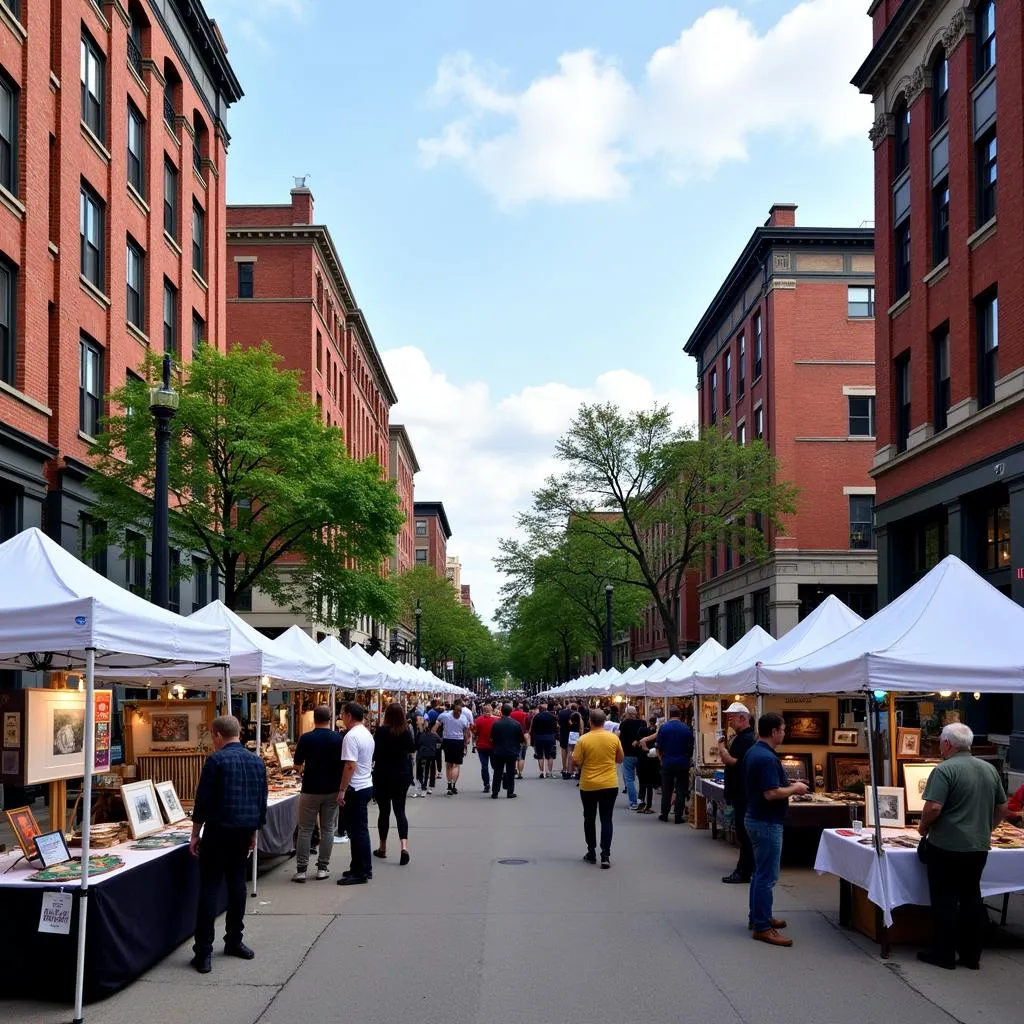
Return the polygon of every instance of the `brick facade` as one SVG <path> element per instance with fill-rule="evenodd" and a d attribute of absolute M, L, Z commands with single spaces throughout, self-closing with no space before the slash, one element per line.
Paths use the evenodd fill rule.
<path fill-rule="evenodd" d="M 444 507 L 441 502 L 416 502 L 414 506 L 414 565 L 429 565 L 442 578 L 447 578 L 447 542 L 452 535 Z"/>
<path fill-rule="evenodd" d="M 420 469 L 406 429 L 403 425 L 393 424 L 389 426 L 389 477 L 394 482 L 405 520 L 396 539 L 395 553 L 392 560 L 392 573 L 403 574 L 414 566 L 414 476 Z"/>

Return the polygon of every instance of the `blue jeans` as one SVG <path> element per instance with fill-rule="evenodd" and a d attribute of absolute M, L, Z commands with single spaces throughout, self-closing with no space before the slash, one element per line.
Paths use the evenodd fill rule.
<path fill-rule="evenodd" d="M 490 788 L 490 780 L 491 750 L 482 750 L 478 748 L 477 751 L 480 763 L 482 783 L 485 788 Z"/>
<path fill-rule="evenodd" d="M 752 848 L 754 860 L 754 871 L 749 888 L 749 919 L 755 932 L 770 931 L 773 914 L 773 890 L 778 879 L 783 841 L 783 824 L 759 821 L 747 815 L 744 823 Z"/>
<path fill-rule="evenodd" d="M 636 805 L 638 801 L 636 785 L 637 765 L 637 758 L 634 756 L 625 756 L 623 762 L 623 774 L 624 784 L 627 791 L 628 801 L 630 805 Z"/>

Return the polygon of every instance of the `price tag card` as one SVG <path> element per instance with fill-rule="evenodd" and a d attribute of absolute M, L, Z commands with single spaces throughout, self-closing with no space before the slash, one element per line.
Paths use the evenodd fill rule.
<path fill-rule="evenodd" d="M 38 929 L 39 933 L 46 933 L 68 935 L 70 931 L 73 900 L 72 893 L 46 892 L 42 894 L 42 906 Z"/>

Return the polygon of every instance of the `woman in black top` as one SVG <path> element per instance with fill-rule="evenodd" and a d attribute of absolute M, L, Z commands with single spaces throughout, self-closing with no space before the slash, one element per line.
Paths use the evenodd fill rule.
<path fill-rule="evenodd" d="M 410 758 L 415 750 L 415 744 L 401 703 L 391 703 L 384 712 L 383 724 L 376 730 L 373 772 L 374 797 L 378 806 L 378 819 L 379 847 L 373 854 L 379 858 L 386 858 L 386 845 L 390 824 L 391 809 L 394 808 L 401 848 L 400 865 L 409 864 L 408 839 L 408 822 L 405 810 L 407 793 L 413 779 Z"/>
<path fill-rule="evenodd" d="M 653 813 L 653 806 L 654 790 L 660 779 L 660 762 L 655 758 L 650 758 L 648 746 L 640 744 L 637 754 L 637 769 L 639 788 L 639 805 L 637 809 L 638 813 L 645 814 Z M 652 715 L 647 726 L 637 731 L 637 741 L 657 735 L 657 717 Z"/>

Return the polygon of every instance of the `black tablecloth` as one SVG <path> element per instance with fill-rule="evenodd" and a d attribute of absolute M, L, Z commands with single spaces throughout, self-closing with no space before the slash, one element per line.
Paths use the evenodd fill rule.
<path fill-rule="evenodd" d="M 125 869 L 98 885 L 89 885 L 84 998 L 91 1002 L 113 994 L 135 980 L 193 934 L 199 877 L 197 861 L 183 845 L 156 859 Z M 59 887 L 41 885 L 37 888 L 0 888 L 0 993 L 5 998 L 23 998 L 74 1003 L 79 909 L 78 888 L 62 887 L 76 895 L 69 936 L 38 933 L 42 894 Z M 226 907 L 226 893 L 222 891 L 218 911 Z"/>
<path fill-rule="evenodd" d="M 258 837 L 259 853 L 267 856 L 289 855 L 295 851 L 295 837 L 298 820 L 299 799 L 297 794 L 289 798 L 269 805 L 267 809 L 267 820 Z"/>

